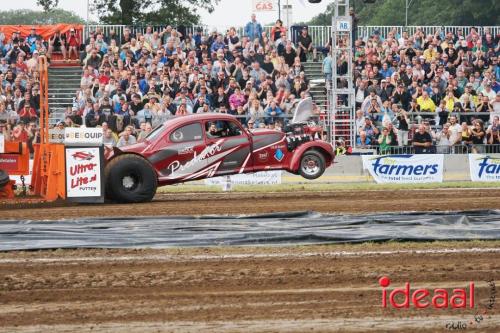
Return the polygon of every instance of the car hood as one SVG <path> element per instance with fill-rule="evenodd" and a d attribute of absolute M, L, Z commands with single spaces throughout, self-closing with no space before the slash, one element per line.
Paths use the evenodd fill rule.
<path fill-rule="evenodd" d="M 285 133 L 281 131 L 268 129 L 254 129 L 256 130 L 251 130 L 252 135 L 255 137 L 271 136 L 274 137 L 284 137 L 285 135 Z"/>
<path fill-rule="evenodd" d="M 280 131 L 275 130 L 263 129 L 259 129 L 251 131 L 253 139 L 254 149 L 262 149 L 265 147 L 281 142 L 285 138 L 285 133 Z"/>
<path fill-rule="evenodd" d="M 126 152 L 129 153 L 134 153 L 142 155 L 147 151 L 147 149 L 151 147 L 151 145 L 147 142 L 141 142 L 129 146 L 121 147 L 120 148 L 116 147 L 105 149 L 105 159 L 109 161 L 111 159 L 115 156 Z"/>
<path fill-rule="evenodd" d="M 143 153 L 150 147 L 150 143 L 146 141 L 144 141 L 131 145 L 118 148 L 123 152 L 133 152 L 142 154 Z"/>

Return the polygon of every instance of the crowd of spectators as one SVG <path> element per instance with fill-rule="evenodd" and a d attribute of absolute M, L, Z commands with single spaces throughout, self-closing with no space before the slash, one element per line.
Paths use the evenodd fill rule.
<path fill-rule="evenodd" d="M 91 33 L 85 44 L 81 57 L 83 76 L 73 104 L 66 112 L 65 126 L 84 125 L 88 127 L 104 126 L 111 145 L 129 144 L 143 139 L 145 133 L 169 118 L 198 113 L 217 112 L 235 115 L 243 125 L 252 128 L 282 128 L 291 116 L 298 102 L 309 95 L 309 81 L 304 72 L 303 62 L 313 59 L 312 39 L 305 28 L 296 44 L 288 39 L 286 29 L 279 19 L 271 31 L 265 32 L 254 13 L 244 29 L 243 36 L 239 36 L 235 27 L 223 32 L 213 31 L 207 35 L 200 29 L 184 35 L 170 26 L 158 32 L 147 26 L 145 33 L 134 33 L 126 27 L 121 36 L 112 31 L 104 34 L 99 28 Z M 126 135 L 128 140 L 121 140 Z"/>
<path fill-rule="evenodd" d="M 33 29 L 29 35 L 23 36 L 16 32 L 11 36 L 0 35 L 0 129 L 7 138 L 33 140 L 36 136 L 36 126 L 39 110 L 39 73 L 35 70 L 39 53 L 61 52 L 64 59 L 79 57 L 83 70 L 80 86 L 66 112 L 64 121 L 57 125 L 61 128 L 72 126 L 103 127 L 108 145 L 125 145 L 142 140 L 157 125 L 172 117 L 195 113 L 218 112 L 236 115 L 243 125 L 252 128 L 282 128 L 299 101 L 309 95 L 309 81 L 304 72 L 304 62 L 316 59 L 317 53 L 324 54 L 323 69 L 327 83 L 332 77 L 331 41 L 326 45 L 314 45 L 307 29 L 303 29 L 294 43 L 280 20 L 267 32 L 252 14 L 240 37 L 234 27 L 223 32 L 213 31 L 207 35 L 200 29 L 192 33 L 182 34 L 171 26 L 159 31 L 149 27 L 142 33 L 134 33 L 126 28 L 119 34 L 112 30 L 105 33 L 99 28 L 81 43 L 72 31 L 43 40 Z M 375 145 L 386 151 L 393 146 L 414 146 L 417 151 L 449 151 L 455 145 L 473 145 L 480 151 L 480 144 L 500 144 L 500 95 L 499 38 L 486 29 L 480 34 L 473 27 L 466 36 L 460 29 L 453 32 L 440 30 L 428 35 L 418 28 L 412 36 L 406 30 L 399 34 L 395 29 L 383 36 L 377 30 L 369 37 L 361 36 L 354 41 L 354 68 L 357 145 Z M 346 73 L 347 59 L 344 51 L 340 49 L 337 66 L 339 74 Z M 338 47 L 348 44 L 341 38 Z"/>
<path fill-rule="evenodd" d="M 413 146 L 416 153 L 443 152 L 459 151 L 456 146 L 467 147 L 470 152 L 484 152 L 486 144 L 500 144 L 500 128 L 498 120 L 500 116 L 500 67 L 498 63 L 500 52 L 500 35 L 495 36 L 487 29 L 481 34 L 473 27 L 466 36 L 460 28 L 455 33 L 441 29 L 432 34 L 426 34 L 419 28 L 412 36 L 405 30 L 400 36 L 395 29 L 383 37 L 377 30 L 366 39 L 356 39 L 354 47 L 355 95 L 356 113 L 357 143 L 362 146 L 379 146 L 381 152 L 396 151 L 390 147 Z"/>
<path fill-rule="evenodd" d="M 26 36 L 21 36 L 20 31 L 15 31 L 10 37 L 0 32 L 0 132 L 6 140 L 13 140 L 27 142 L 31 144 L 38 138 L 38 123 L 40 99 L 39 73 L 37 69 L 39 53 L 47 53 L 46 45 L 40 36 L 36 34 L 35 28 L 32 28 L 30 33 Z"/>

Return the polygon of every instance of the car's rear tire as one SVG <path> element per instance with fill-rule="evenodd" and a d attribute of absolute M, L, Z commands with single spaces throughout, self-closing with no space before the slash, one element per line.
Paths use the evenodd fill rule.
<path fill-rule="evenodd" d="M 150 202 L 153 198 L 157 189 L 157 176 L 151 164 L 143 158 L 137 155 L 131 154 L 119 155 L 106 164 L 105 173 L 106 187 L 105 185 L 106 199 L 121 203 L 133 203 Z"/>
<path fill-rule="evenodd" d="M 325 158 L 320 152 L 313 150 L 308 150 L 302 155 L 299 166 L 299 174 L 303 177 L 310 180 L 316 179 L 320 177 L 324 173 L 326 166 Z"/>
<path fill-rule="evenodd" d="M 0 170 L 0 188 L 2 188 L 10 182 L 10 179 L 8 174 L 4 170 Z"/>

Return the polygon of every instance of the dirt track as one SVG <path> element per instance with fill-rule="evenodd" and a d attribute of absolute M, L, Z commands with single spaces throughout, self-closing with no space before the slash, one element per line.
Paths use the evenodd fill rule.
<path fill-rule="evenodd" d="M 321 246 L 286 248 L 240 248 L 229 250 L 221 248 L 173 250 L 89 250 L 17 253 L 0 253 L 0 332 L 31 331 L 76 332 L 273 332 L 389 331 L 444 332 L 446 323 L 462 321 L 482 331 L 497 332 L 500 325 L 500 313 L 498 304 L 484 316 L 480 323 L 469 324 L 476 312 L 482 313 L 490 292 L 485 280 L 489 279 L 500 280 L 500 248 L 492 249 L 496 243 L 485 243 L 490 249 L 483 253 L 429 253 L 429 246 L 418 246 L 424 253 L 357 253 L 363 247 Z M 414 288 L 464 288 L 470 280 L 476 283 L 476 309 L 455 310 L 415 309 L 394 310 L 381 308 L 381 289 L 377 281 L 384 274 L 392 279 L 391 287 L 400 287 L 409 280 Z M 394 246 L 370 245 L 368 251 L 392 250 Z M 350 250 L 356 253 L 344 253 L 338 250 Z"/>
<path fill-rule="evenodd" d="M 32 208 L 26 207 L 13 207 L 0 204 L 1 217 L 13 219 L 49 219 L 72 218 L 83 216 L 118 216 L 185 215 L 222 214 L 248 214 L 291 211 L 299 211 L 310 210 L 322 212 L 347 212 L 414 211 L 493 209 L 500 209 L 500 189 L 450 189 L 353 191 L 343 190 L 332 192 L 314 192 L 298 191 L 290 193 L 285 192 L 265 193 L 188 193 L 163 194 L 157 195 L 153 203 L 130 205 L 80 205 L 46 208 L 36 206 Z"/>
<path fill-rule="evenodd" d="M 500 283 L 500 242 L 469 243 L 433 244 L 378 244 L 284 247 L 210 248 L 156 250 L 93 250 L 22 252 L 0 253 L 0 332 L 308 332 L 354 331 L 359 332 L 427 332 L 448 331 L 446 324 L 459 322 L 478 332 L 498 332 L 500 328 L 500 300 L 485 314 L 485 306 L 491 292 L 485 281 L 491 279 L 497 281 L 497 296 Z M 445 190 L 304 192 L 257 194 L 245 193 L 215 194 L 211 193 L 159 195 L 152 204 L 131 206 L 115 205 L 11 209 L 0 206 L 2 218 L 50 219 L 81 216 L 130 215 L 218 214 L 257 213 L 291 210 L 313 210 L 325 212 L 354 212 L 424 210 L 490 209 L 499 208 L 500 190 Z M 410 281 L 412 288 L 464 288 L 470 280 L 476 283 L 476 308 L 455 310 L 415 309 L 394 310 L 381 308 L 381 288 L 378 284 L 378 278 L 385 275 L 392 279 L 390 290 Z M 476 324 L 474 314 L 482 314 L 482 320 Z M 448 253 L 448 247 L 460 250 Z"/>

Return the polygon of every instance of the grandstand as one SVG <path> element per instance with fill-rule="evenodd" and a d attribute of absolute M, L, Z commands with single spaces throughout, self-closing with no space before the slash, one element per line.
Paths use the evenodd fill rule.
<path fill-rule="evenodd" d="M 59 48 L 51 52 L 49 98 L 52 126 L 108 126 L 117 138 L 127 125 L 133 126 L 136 137 L 143 137 L 147 121 L 155 125 L 166 119 L 187 113 L 210 112 L 225 112 L 236 115 L 246 127 L 251 119 L 255 126 L 271 128 L 282 127 L 291 116 L 297 101 L 311 95 L 317 106 L 316 110 L 325 125 L 325 135 L 331 130 L 328 123 L 334 109 L 346 101 L 339 99 L 331 101 L 331 77 L 323 73 L 329 64 L 326 58 L 331 48 L 332 27 L 292 27 L 282 34 L 275 34 L 277 27 L 264 27 L 262 36 L 251 41 L 243 27 L 209 29 L 205 27 L 174 28 L 170 26 L 129 27 L 114 25 L 87 25 L 76 28 L 79 39 L 79 59 L 64 60 Z M 500 115 L 500 69 L 498 64 L 500 27 L 388 27 L 358 26 L 353 48 L 352 67 L 356 112 L 341 114 L 345 119 L 353 123 L 352 127 L 336 128 L 340 134 L 328 137 L 333 141 L 342 136 L 348 145 L 380 149 L 388 145 L 390 152 L 411 152 L 418 126 L 423 125 L 431 138 L 434 152 L 483 152 L 500 143 L 500 126 L 497 119 Z M 31 65 L 36 54 L 47 53 L 52 36 L 36 37 L 14 33 L 5 27 L 0 28 L 5 37 L 1 50 L 0 121 L 5 137 L 36 140 L 37 74 Z M 337 74 L 345 73 L 350 59 L 341 56 L 343 51 L 337 57 Z M 300 44 L 309 39 L 314 50 L 300 55 Z M 68 48 L 72 28 L 68 27 L 63 43 Z M 269 113 L 276 111 L 282 115 L 278 123 Z M 335 38 L 337 51 L 347 41 Z M 35 113 L 23 109 L 28 100 Z M 19 121 L 32 124 L 27 129 L 19 125 Z M 385 128 L 390 135 L 383 136 Z"/>

